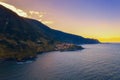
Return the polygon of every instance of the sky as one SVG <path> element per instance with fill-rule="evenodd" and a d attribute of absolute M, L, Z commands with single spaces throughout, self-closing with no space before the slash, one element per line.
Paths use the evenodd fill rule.
<path fill-rule="evenodd" d="M 20 15 L 26 17 L 36 19 L 42 22 L 50 27 L 54 29 L 60 30 L 65 32 L 74 34 L 82 36 L 88 38 L 94 38 L 99 40 L 102 42 L 120 42 L 120 0 L 0 0 L 3 3 L 3 2 L 7 4 L 4 4 L 5 5 L 12 9 Z M 10 6 L 11 5 L 13 6 Z"/>

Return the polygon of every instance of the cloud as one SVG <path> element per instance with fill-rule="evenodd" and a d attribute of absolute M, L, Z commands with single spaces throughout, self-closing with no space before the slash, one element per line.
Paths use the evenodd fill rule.
<path fill-rule="evenodd" d="M 43 19 L 46 14 L 45 12 L 33 11 L 29 11 L 28 14 L 29 16 L 27 17 L 34 19 L 36 19 L 41 22 L 45 24 L 53 24 L 55 22 L 48 20 L 43 20 Z"/>
<path fill-rule="evenodd" d="M 46 15 L 46 13 L 45 12 L 33 11 L 32 10 L 25 12 L 25 11 L 14 6 L 0 1 L 0 4 L 13 11 L 19 15 L 20 16 L 30 18 L 35 19 L 43 23 L 44 24 L 53 24 L 53 21 L 43 20 L 44 15 Z"/>
<path fill-rule="evenodd" d="M 10 9 L 18 14 L 19 16 L 28 17 L 27 13 L 24 11 L 15 7 L 15 6 L 2 2 L 0 2 L 0 4 L 4 6 L 9 9 Z"/>
<path fill-rule="evenodd" d="M 31 15 L 34 14 L 41 14 L 37 11 L 29 11 L 29 12 Z"/>
<path fill-rule="evenodd" d="M 42 21 L 42 23 L 47 24 L 53 24 L 55 22 L 51 21 Z"/>
<path fill-rule="evenodd" d="M 41 12 L 35 11 L 29 11 L 28 14 L 29 16 L 27 17 L 32 18 L 38 18 L 38 21 L 40 17 L 41 18 L 46 14 Z"/>

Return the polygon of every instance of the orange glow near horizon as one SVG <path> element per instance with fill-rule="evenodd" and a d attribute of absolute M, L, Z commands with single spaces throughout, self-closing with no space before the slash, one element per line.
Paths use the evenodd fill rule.
<path fill-rule="evenodd" d="M 100 38 L 98 39 L 102 42 L 114 42 L 112 43 L 116 42 L 114 43 L 120 43 L 120 38 Z"/>

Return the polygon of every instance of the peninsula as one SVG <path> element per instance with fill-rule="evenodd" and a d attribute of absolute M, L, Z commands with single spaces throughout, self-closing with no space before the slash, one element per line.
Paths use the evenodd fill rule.
<path fill-rule="evenodd" d="M 47 26 L 36 20 L 26 18 L 19 16 L 14 12 L 1 5 L 0 6 L 0 60 L 15 60 L 20 61 L 28 59 L 34 58 L 38 55 L 36 54 L 39 53 L 53 51 L 68 51 L 79 50 L 84 49 L 80 46 L 75 45 L 77 44 L 94 44 L 99 43 L 99 41 L 95 39 L 84 38 L 84 37 L 71 34 L 56 30 L 52 29 Z"/>

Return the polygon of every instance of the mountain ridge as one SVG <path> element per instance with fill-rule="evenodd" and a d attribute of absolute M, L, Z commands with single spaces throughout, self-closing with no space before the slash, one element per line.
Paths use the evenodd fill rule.
<path fill-rule="evenodd" d="M 48 27 L 49 27 L 41 23 L 39 21 L 33 19 L 28 19 L 30 23 L 36 25 L 36 26 L 41 26 L 39 27 L 40 29 L 44 29 L 45 30 L 45 32 L 48 32 L 46 33 L 47 35 L 49 35 L 49 36 L 52 35 L 55 40 L 58 40 L 63 42 L 67 42 L 67 43 L 73 43 L 73 44 L 96 44 L 96 43 L 101 43 L 97 39 L 84 38 L 85 37 L 79 36 L 79 35 L 75 35 L 75 34 L 67 33 L 62 31 L 56 30 Z M 68 39 L 66 39 L 67 37 Z M 48 33 L 48 34 L 47 33 Z M 62 39 L 63 38 L 63 39 Z"/>
<path fill-rule="evenodd" d="M 17 15 L 16 13 L 1 5 L 0 6 L 0 60 L 9 59 L 21 61 L 21 60 L 35 58 L 37 55 L 37 53 L 53 51 L 58 50 L 56 51 L 63 50 L 61 51 L 72 50 L 79 50 L 84 49 L 80 46 L 76 46 L 75 44 L 86 43 L 84 42 L 91 43 L 99 43 L 99 41 L 90 39 L 90 40 L 87 41 L 87 39 L 79 36 L 77 36 L 63 32 L 52 29 L 38 21 L 31 19 L 25 18 Z M 80 43 L 75 43 L 78 42 Z"/>

